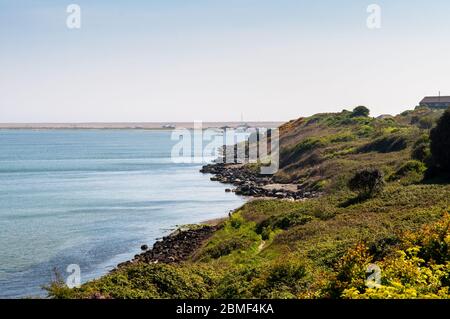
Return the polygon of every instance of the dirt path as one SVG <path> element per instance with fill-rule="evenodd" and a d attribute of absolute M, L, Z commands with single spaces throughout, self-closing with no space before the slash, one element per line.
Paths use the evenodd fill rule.
<path fill-rule="evenodd" d="M 263 239 L 262 241 L 258 247 L 258 253 L 262 251 L 263 250 L 266 243 Z"/>

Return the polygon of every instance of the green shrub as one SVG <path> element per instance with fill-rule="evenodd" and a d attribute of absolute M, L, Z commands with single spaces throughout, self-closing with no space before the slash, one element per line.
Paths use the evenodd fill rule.
<path fill-rule="evenodd" d="M 370 111 L 367 107 L 363 106 L 359 106 L 355 108 L 354 108 L 352 113 L 351 116 L 354 117 L 368 117 L 370 113 Z"/>
<path fill-rule="evenodd" d="M 188 268 L 182 265 L 154 264 L 137 263 L 117 270 L 97 280 L 91 281 L 79 288 L 70 289 L 61 282 L 56 282 L 46 288 L 50 298 L 107 298 L 136 299 L 175 298 L 190 299 L 207 298 L 212 285 L 216 284 L 218 278 L 219 272 L 204 265 L 194 264 L 190 264 Z"/>
<path fill-rule="evenodd" d="M 416 142 L 412 147 L 411 158 L 428 164 L 430 163 L 431 156 L 430 145 L 430 140 L 428 135 L 422 135 Z"/>
<path fill-rule="evenodd" d="M 241 237 L 235 237 L 227 239 L 224 239 L 213 245 L 206 247 L 202 255 L 203 257 L 207 256 L 214 259 L 217 259 L 221 257 L 226 256 L 237 250 L 245 249 L 252 245 L 253 241 L 243 236 Z"/>
<path fill-rule="evenodd" d="M 259 279 L 261 275 L 262 271 L 262 267 L 258 265 L 245 265 L 234 269 L 230 269 L 217 286 L 212 293 L 212 297 L 216 299 L 240 299 L 244 298 L 246 299 L 253 298 L 260 293 L 259 291 L 255 291 L 254 285 L 255 285 L 254 281 Z"/>
<path fill-rule="evenodd" d="M 292 227 L 299 225 L 304 225 L 314 219 L 312 217 L 301 212 L 291 212 L 291 213 L 280 215 L 271 216 L 271 217 L 258 224 L 256 227 L 256 233 L 261 234 L 264 240 L 268 239 L 271 232 L 278 229 L 286 230 Z"/>
<path fill-rule="evenodd" d="M 392 136 L 385 136 L 377 139 L 361 147 L 357 151 L 360 153 L 367 153 L 372 152 L 387 153 L 400 151 L 408 147 L 408 141 L 406 136 L 400 135 L 394 135 Z"/>
<path fill-rule="evenodd" d="M 325 190 L 325 188 L 329 185 L 329 181 L 327 180 L 319 180 L 315 182 L 314 183 L 311 187 L 311 190 L 316 191 L 321 191 Z"/>
<path fill-rule="evenodd" d="M 331 283 L 329 292 L 333 293 L 335 297 L 352 298 L 363 299 L 390 299 L 443 298 L 448 299 L 450 295 L 450 219 L 447 213 L 441 220 L 424 228 L 418 232 L 406 232 L 401 237 L 402 241 L 398 250 L 394 253 L 388 254 L 381 260 L 375 263 L 381 268 L 381 283 L 376 287 L 369 288 L 364 283 L 368 273 L 363 270 L 367 269 L 368 264 L 373 258 L 362 243 L 355 248 L 350 250 L 338 265 L 338 275 Z"/>
<path fill-rule="evenodd" d="M 389 179 L 391 180 L 395 180 L 406 176 L 410 174 L 414 174 L 421 175 L 426 171 L 426 167 L 424 163 L 416 160 L 410 160 L 403 164 Z"/>
<path fill-rule="evenodd" d="M 423 117 L 419 119 L 418 123 L 420 128 L 425 129 L 431 129 L 435 123 L 433 118 L 431 117 Z"/>
<path fill-rule="evenodd" d="M 68 299 L 72 297 L 73 297 L 73 290 L 68 287 L 64 281 L 60 273 L 55 270 L 54 273 L 55 276 L 52 282 L 48 285 L 43 287 L 43 289 L 48 292 L 47 293 L 48 297 L 52 299 Z"/>
<path fill-rule="evenodd" d="M 404 111 L 401 113 L 399 114 L 402 116 L 407 116 L 414 112 L 413 110 L 408 110 Z"/>
<path fill-rule="evenodd" d="M 244 220 L 241 216 L 235 215 L 230 219 L 230 223 L 231 227 L 236 228 L 234 229 L 239 229 L 244 222 Z"/>
<path fill-rule="evenodd" d="M 276 261 L 269 269 L 268 275 L 266 281 L 268 285 L 275 286 L 281 284 L 290 285 L 294 282 L 304 277 L 306 273 L 306 270 L 304 265 L 300 263 L 300 261 L 295 259 L 293 257 Z"/>
<path fill-rule="evenodd" d="M 327 138 L 328 139 L 330 143 L 336 143 L 347 142 L 351 141 L 355 139 L 355 136 L 350 132 L 343 132 L 343 133 L 332 135 Z M 326 144 L 325 142 L 324 144 Z"/>
<path fill-rule="evenodd" d="M 360 137 L 367 137 L 371 135 L 374 131 L 373 127 L 369 125 L 364 125 L 357 131 L 357 135 Z"/>
<path fill-rule="evenodd" d="M 384 180 L 383 173 L 379 169 L 373 168 L 375 169 L 364 169 L 358 172 L 349 180 L 348 185 L 349 189 L 353 191 L 358 192 L 360 198 L 368 198 L 372 197 L 376 195 L 382 191 L 384 186 Z"/>
<path fill-rule="evenodd" d="M 266 262 L 262 264 L 241 266 L 227 274 L 221 281 L 216 290 L 213 292 L 212 297 L 217 298 L 235 299 L 264 298 L 280 298 L 284 299 L 297 297 L 299 293 L 305 290 L 307 286 L 307 279 L 308 272 L 304 264 L 296 257 L 289 255 L 270 262 Z"/>
<path fill-rule="evenodd" d="M 335 267 L 336 269 L 328 285 L 324 289 L 323 293 L 325 297 L 337 298 L 341 298 L 344 291 L 350 288 L 354 288 L 358 291 L 363 291 L 365 288 L 366 271 L 368 266 L 372 260 L 368 248 L 363 244 L 358 244 L 353 248 L 348 250 L 346 254 L 338 261 Z"/>
<path fill-rule="evenodd" d="M 302 153 L 306 151 L 312 150 L 319 147 L 324 146 L 326 142 L 325 140 L 320 138 L 321 137 L 310 137 L 312 138 L 307 138 L 303 140 L 299 143 L 293 148 L 294 153 Z"/>
<path fill-rule="evenodd" d="M 411 119 L 410 123 L 413 125 L 418 123 L 420 119 L 420 117 L 416 115 L 415 115 L 411 117 Z"/>
<path fill-rule="evenodd" d="M 280 163 L 282 167 L 288 164 L 292 163 L 297 160 L 303 155 L 307 152 L 326 145 L 328 142 L 326 139 L 318 137 L 313 137 L 311 138 L 307 138 L 303 140 L 296 145 L 292 148 L 288 149 L 282 149 L 280 156 Z"/>

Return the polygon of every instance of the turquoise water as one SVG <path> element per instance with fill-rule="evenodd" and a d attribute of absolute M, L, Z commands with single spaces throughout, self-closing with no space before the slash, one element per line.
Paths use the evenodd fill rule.
<path fill-rule="evenodd" d="M 115 130 L 0 130 L 0 298 L 46 295 L 40 287 L 49 283 L 53 274 L 53 268 L 57 268 L 63 277 L 69 275 L 65 271 L 68 264 L 78 264 L 81 269 L 81 278 L 83 282 L 106 273 L 119 263 L 129 259 L 139 252 L 142 244 L 151 245 L 155 240 L 167 234 L 177 225 L 193 223 L 224 216 L 231 210 L 242 204 L 244 199 L 223 191 L 226 186 L 208 181 L 210 176 L 199 174 L 200 164 L 173 164 L 169 157 L 171 149 L 176 141 L 171 141 L 169 131 Z"/>

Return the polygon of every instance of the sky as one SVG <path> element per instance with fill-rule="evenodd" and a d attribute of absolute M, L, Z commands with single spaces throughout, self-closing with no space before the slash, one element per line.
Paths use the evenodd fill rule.
<path fill-rule="evenodd" d="M 373 115 L 396 114 L 415 107 L 425 95 L 450 95 L 450 42 L 448 38 L 450 31 L 450 0 L 398 0 L 394 1 L 336 0 L 309 1 L 295 0 L 62 0 L 0 0 L 0 123 L 20 122 L 144 122 L 209 121 L 239 121 L 242 113 L 245 121 L 284 121 L 321 112 L 335 112 L 361 105 L 369 107 Z M 69 4 L 78 4 L 81 9 L 81 29 L 69 29 L 65 23 L 69 15 L 66 11 Z M 380 29 L 367 27 L 368 6 L 375 3 L 380 7 Z"/>

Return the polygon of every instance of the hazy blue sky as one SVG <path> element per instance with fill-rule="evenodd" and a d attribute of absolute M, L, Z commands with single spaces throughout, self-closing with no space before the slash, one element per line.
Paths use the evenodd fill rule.
<path fill-rule="evenodd" d="M 375 115 L 398 112 L 414 107 L 423 96 L 441 93 L 450 95 L 450 0 L 404 0 L 386 1 L 342 0 L 338 1 L 264 0 L 130 0 L 126 1 L 74 0 L 0 0 L 0 122 L 167 121 L 208 121 L 239 120 L 243 111 L 245 120 L 286 120 L 319 112 L 336 111 L 362 104 L 370 107 Z M 78 31 L 66 28 L 66 7 L 72 3 L 80 4 L 82 11 L 82 26 Z M 381 29 L 370 29 L 366 27 L 367 5 L 378 3 L 382 10 Z"/>

